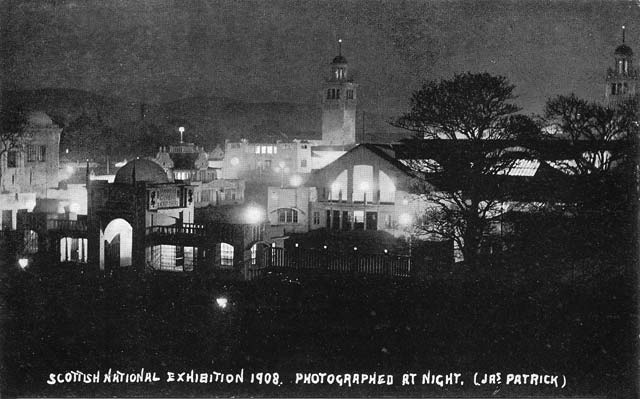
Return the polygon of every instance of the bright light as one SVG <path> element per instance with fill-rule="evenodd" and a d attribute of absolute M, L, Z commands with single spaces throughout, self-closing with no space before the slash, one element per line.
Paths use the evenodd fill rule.
<path fill-rule="evenodd" d="M 404 226 L 410 226 L 412 221 L 412 219 L 410 215 L 406 213 L 404 213 L 400 215 L 398 220 L 401 225 Z"/>
<path fill-rule="evenodd" d="M 115 163 L 115 166 L 119 168 L 120 167 L 122 167 L 127 164 L 127 160 L 125 159 L 124 161 L 118 162 Z"/>
<path fill-rule="evenodd" d="M 237 157 L 233 157 L 230 161 L 230 162 L 232 166 L 236 166 L 239 165 L 239 159 Z"/>
<path fill-rule="evenodd" d="M 298 175 L 293 175 L 290 180 L 290 182 L 291 186 L 296 187 L 300 186 L 302 183 L 302 177 Z"/>
<path fill-rule="evenodd" d="M 327 249 L 327 245 L 324 245 L 323 248 L 326 249 Z"/>
<path fill-rule="evenodd" d="M 18 260 L 18 265 L 23 269 L 24 269 L 28 266 L 29 260 L 26 258 L 22 258 Z"/>
<path fill-rule="evenodd" d="M 388 250 L 386 249 L 384 249 L 384 253 L 387 254 L 388 252 Z"/>
<path fill-rule="evenodd" d="M 263 215 L 262 209 L 258 207 L 254 206 L 249 206 L 246 210 L 245 216 L 246 220 L 247 223 L 252 224 L 260 223 L 262 221 Z"/>
<path fill-rule="evenodd" d="M 217 305 L 221 308 L 223 309 L 227 307 L 228 302 L 227 298 L 223 297 L 218 297 L 216 300 Z"/>
<path fill-rule="evenodd" d="M 67 148 L 65 151 L 65 153 L 69 154 L 67 153 L 69 153 L 69 149 Z"/>
<path fill-rule="evenodd" d="M 178 130 L 181 134 L 182 133 L 185 131 L 185 128 L 181 126 L 181 127 L 178 128 Z"/>
<path fill-rule="evenodd" d="M 295 243 L 295 247 L 298 248 L 299 246 L 299 244 L 297 243 Z"/>
<path fill-rule="evenodd" d="M 357 247 L 354 246 L 353 250 L 354 248 L 354 251 L 357 251 Z"/>

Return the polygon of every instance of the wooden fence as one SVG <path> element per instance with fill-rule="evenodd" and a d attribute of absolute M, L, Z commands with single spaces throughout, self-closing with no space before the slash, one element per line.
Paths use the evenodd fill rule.
<path fill-rule="evenodd" d="M 313 271 L 329 273 L 343 273 L 373 275 L 392 277 L 410 277 L 412 273 L 410 257 L 406 256 L 383 254 L 367 254 L 355 252 L 349 253 L 333 253 L 328 251 L 318 250 L 300 249 L 288 250 L 271 247 L 271 261 L 269 267 L 270 271 L 281 271 L 293 270 L 301 272 L 308 271 Z"/>

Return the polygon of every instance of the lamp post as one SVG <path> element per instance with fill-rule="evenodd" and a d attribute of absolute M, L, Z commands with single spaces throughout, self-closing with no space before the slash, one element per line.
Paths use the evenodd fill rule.
<path fill-rule="evenodd" d="M 363 181 L 360 185 L 360 188 L 363 192 L 363 229 L 366 230 L 367 228 L 367 222 L 366 224 L 367 217 L 366 213 L 367 197 L 367 192 L 369 188 L 369 184 L 367 181 Z"/>
<path fill-rule="evenodd" d="M 407 213 L 404 213 L 399 216 L 399 223 L 409 235 L 409 272 L 411 272 L 412 258 L 412 240 L 413 232 L 412 219 L 411 215 Z"/>
<path fill-rule="evenodd" d="M 183 142 L 183 134 L 185 130 L 185 128 L 181 126 L 178 129 L 180 133 L 180 144 L 184 143 Z"/>

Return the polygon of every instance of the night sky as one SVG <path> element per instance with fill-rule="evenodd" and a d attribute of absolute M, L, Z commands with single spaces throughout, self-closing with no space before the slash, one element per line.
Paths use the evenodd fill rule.
<path fill-rule="evenodd" d="M 640 1 L 372 1 L 279 1 L 147 0 L 3 1 L 1 51 L 4 89 L 62 87 L 81 89 L 136 101 L 159 102 L 194 96 L 223 96 L 248 101 L 318 103 L 321 82 L 336 51 L 336 39 L 343 38 L 343 51 L 360 86 L 360 101 L 364 109 L 387 114 L 405 109 L 410 94 L 423 80 L 449 77 L 456 72 L 488 72 L 507 76 L 517 87 L 518 103 L 530 112 L 539 112 L 547 97 L 570 92 L 599 101 L 604 93 L 603 78 L 606 67 L 612 64 L 612 52 L 621 40 L 620 25 L 627 24 L 627 43 L 640 55 Z"/>

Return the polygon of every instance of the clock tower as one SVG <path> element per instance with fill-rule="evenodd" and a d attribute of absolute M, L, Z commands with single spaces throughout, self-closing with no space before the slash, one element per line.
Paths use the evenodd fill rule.
<path fill-rule="evenodd" d="M 326 81 L 323 89 L 322 98 L 322 140 L 325 145 L 351 145 L 356 143 L 356 128 L 357 84 L 348 76 L 348 64 L 346 59 L 341 53 L 341 44 L 342 40 L 339 40 L 339 54 L 333 60 L 330 65 L 330 75 Z"/>

